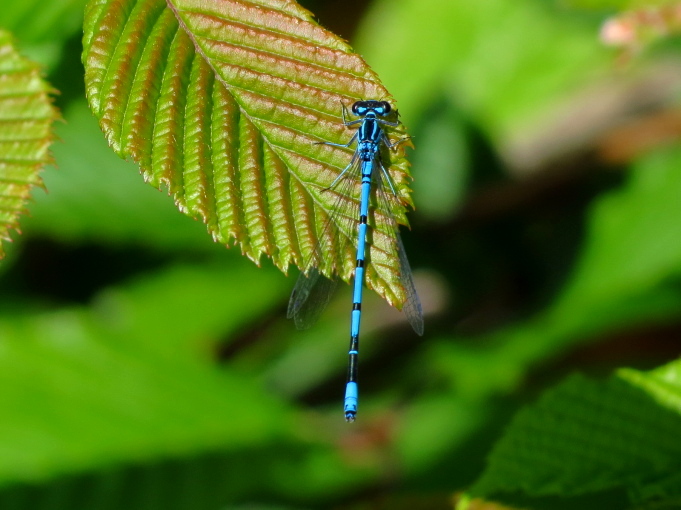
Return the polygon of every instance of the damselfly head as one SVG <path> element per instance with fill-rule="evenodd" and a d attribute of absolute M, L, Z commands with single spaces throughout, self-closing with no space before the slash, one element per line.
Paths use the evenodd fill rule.
<path fill-rule="evenodd" d="M 360 117 L 365 117 L 369 112 L 373 112 L 376 116 L 387 116 L 391 111 L 391 107 L 389 103 L 385 101 L 369 100 L 358 101 L 353 104 L 352 109 L 353 114 Z"/>

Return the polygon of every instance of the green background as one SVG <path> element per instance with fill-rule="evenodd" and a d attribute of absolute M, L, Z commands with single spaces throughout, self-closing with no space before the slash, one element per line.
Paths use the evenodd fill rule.
<path fill-rule="evenodd" d="M 343 422 L 341 403 L 345 370 L 350 291 L 344 285 L 317 326 L 301 333 L 284 317 L 296 270 L 286 277 L 265 260 L 259 269 L 237 252 L 212 243 L 202 224 L 178 213 L 169 197 L 144 184 L 134 164 L 119 160 L 109 148 L 85 102 L 80 50 L 83 0 L 5 0 L 0 8 L 0 26 L 13 31 L 19 51 L 43 64 L 65 122 L 56 124 L 55 165 L 43 171 L 47 193 L 39 189 L 0 269 L 0 509 L 160 509 L 453 508 L 455 495 L 470 489 L 466 498 L 485 497 L 523 508 L 627 508 L 663 500 L 671 509 L 681 493 L 678 466 L 679 367 L 640 375 L 677 358 L 681 336 L 681 116 L 681 50 L 673 35 L 651 37 L 626 49 L 607 48 L 598 36 L 605 19 L 636 3 L 612 1 L 312 0 L 303 3 L 325 27 L 350 40 L 390 89 L 417 149 L 411 153 L 415 209 L 403 237 L 426 314 L 426 336 L 417 338 L 400 315 L 372 294 L 364 308 L 360 417 L 355 425 Z M 641 446 L 631 454 L 614 447 L 618 441 Z M 567 460 L 552 468 L 546 456 Z M 634 370 L 607 377 L 623 365 Z M 575 394 L 590 405 L 570 404 Z M 630 437 L 632 423 L 643 432 Z M 594 455 L 569 458 L 582 450 Z"/>

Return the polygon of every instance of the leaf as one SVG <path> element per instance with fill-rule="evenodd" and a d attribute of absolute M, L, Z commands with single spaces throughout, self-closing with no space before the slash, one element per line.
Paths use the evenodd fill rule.
<path fill-rule="evenodd" d="M 43 166 L 50 160 L 48 151 L 53 138 L 51 127 L 58 115 L 49 97 L 50 87 L 41 79 L 39 67 L 34 63 L 20 56 L 13 47 L 11 37 L 8 32 L 0 30 L 0 260 L 5 254 L 1 242 L 10 239 L 9 230 L 18 228 L 18 217 L 23 213 L 31 191 L 36 186 L 41 186 L 42 182 L 39 173 Z"/>
<path fill-rule="evenodd" d="M 271 488 L 281 477 L 281 468 L 274 459 L 279 455 L 280 463 L 282 454 L 277 450 L 263 448 L 236 452 L 213 452 L 203 455 L 151 463 L 136 463 L 124 466 L 98 470 L 77 476 L 62 477 L 49 483 L 16 485 L 0 491 L 0 507 L 5 510 L 120 510 L 309 510 L 310 506 L 260 503 L 273 500 Z M 294 455 L 288 454 L 286 460 L 289 465 L 297 460 Z M 295 496 L 284 494 L 283 500 L 296 500 Z"/>
<path fill-rule="evenodd" d="M 106 466 L 196 455 L 211 451 L 243 451 L 252 448 L 268 450 L 276 438 L 289 437 L 289 411 L 258 383 L 254 374 L 239 374 L 212 361 L 209 348 L 223 335 L 234 339 L 235 332 L 278 303 L 284 290 L 268 272 L 238 264 L 220 264 L 171 267 L 123 288 L 111 289 L 99 296 L 91 309 L 76 307 L 26 315 L 0 316 L 0 484 L 46 480 L 60 474 L 76 473 Z M 237 294 L 223 282 L 232 280 L 241 287 L 252 285 L 247 296 Z M 225 316 L 246 298 L 242 313 Z"/>
<path fill-rule="evenodd" d="M 111 246 L 123 244 L 141 246 L 153 250 L 203 250 L 214 254 L 223 251 L 206 236 L 204 226 L 178 213 L 168 198 L 151 187 L 141 185 L 133 163 L 121 160 L 108 147 L 97 126 L 97 122 L 83 98 L 72 103 L 62 111 L 65 122 L 56 126 L 56 134 L 63 143 L 56 144 L 52 152 L 59 171 L 45 173 L 44 182 L 50 193 L 37 195 L 31 207 L 31 216 L 22 223 L 25 231 L 35 235 L 53 238 L 69 243 L 94 243 Z"/>
<path fill-rule="evenodd" d="M 662 501 L 663 503 L 658 506 L 651 504 L 648 508 L 678 508 L 681 503 L 681 473 L 677 470 L 664 476 L 659 477 L 652 481 L 645 481 L 633 484 L 629 489 L 629 495 L 634 505 L 639 505 L 644 509 L 646 503 Z"/>
<path fill-rule="evenodd" d="M 291 263 L 303 267 L 321 236 L 324 262 L 321 271 L 327 275 L 338 273 L 345 281 L 352 275 L 354 263 L 351 251 L 337 252 L 345 243 L 328 236 L 323 227 L 331 213 L 338 208 L 355 207 L 358 188 L 344 197 L 324 190 L 350 161 L 351 150 L 314 144 L 321 141 L 346 143 L 354 132 L 341 124 L 341 106 L 362 98 L 391 98 L 365 63 L 343 40 L 319 27 L 308 12 L 291 0 L 226 1 L 172 0 L 91 0 L 86 7 L 83 61 L 86 68 L 86 88 L 90 105 L 116 154 L 137 161 L 146 180 L 156 187 L 167 187 L 180 211 L 203 220 L 216 242 L 239 245 L 243 253 L 257 264 L 265 254 L 284 272 Z M 395 237 L 381 213 L 376 216 L 369 256 L 374 260 L 367 273 L 367 285 L 399 307 L 406 297 L 398 281 L 399 271 Z M 390 154 L 392 174 L 402 201 L 392 212 L 405 224 L 404 205 L 410 204 L 404 147 Z M 351 233 L 339 231 L 340 236 L 352 237 Z"/>
<path fill-rule="evenodd" d="M 375 483 L 377 471 L 359 467 L 348 458 L 348 447 L 338 443 L 348 434 L 336 412 L 322 412 L 281 397 L 279 389 L 263 384 L 262 375 L 288 339 L 278 323 L 269 328 L 267 317 L 280 317 L 278 308 L 290 288 L 274 268 L 258 269 L 236 253 L 226 253 L 213 263 L 171 265 L 123 286 L 108 288 L 94 299 L 91 307 L 68 307 L 48 313 L 21 314 L 0 306 L 0 508 L 37 508 L 25 501 L 59 500 L 59 508 L 91 510 L 116 508 L 151 509 L 225 508 L 227 502 L 260 501 L 310 501 Z M 222 344 L 230 347 L 229 357 L 217 352 Z M 249 333 L 255 329 L 267 335 L 256 339 Z"/>
<path fill-rule="evenodd" d="M 11 31 L 23 44 L 32 43 L 62 43 L 68 37 L 74 34 L 80 28 L 85 0 L 3 0 L 2 7 L 0 11 L 0 26 Z"/>
<path fill-rule="evenodd" d="M 462 340 L 428 344 L 436 371 L 452 378 L 452 384 L 478 398 L 485 394 L 506 393 L 519 387 L 525 374 L 531 367 L 585 343 L 599 341 L 609 332 L 623 331 L 646 324 L 675 320 L 681 312 L 681 292 L 677 283 L 681 274 L 681 238 L 678 234 L 678 218 L 681 214 L 681 148 L 670 147 L 647 155 L 634 164 L 622 186 L 603 194 L 589 207 L 583 245 L 570 277 L 551 305 L 533 317 L 470 342 Z"/>
<path fill-rule="evenodd" d="M 570 8 L 575 9 L 601 10 L 605 11 L 610 10 L 626 8 L 631 2 L 631 0 L 565 0 L 564 5 Z"/>
<path fill-rule="evenodd" d="M 569 101 L 603 75 L 603 67 L 610 67 L 611 55 L 593 38 L 597 25 L 589 20 L 576 20 L 552 7 L 551 2 L 491 0 L 476 2 L 444 0 L 376 0 L 358 28 L 357 46 L 380 74 L 384 82 L 400 100 L 403 113 L 429 123 L 434 109 L 441 110 L 443 100 L 457 107 L 483 131 L 506 160 L 517 165 L 536 158 L 537 154 L 526 154 L 526 144 L 542 136 L 556 121 Z M 542 154 L 547 148 L 539 147 L 533 151 Z"/>
<path fill-rule="evenodd" d="M 505 434 L 491 453 L 486 470 L 470 491 L 477 496 L 496 496 L 520 491 L 531 496 L 557 495 L 572 496 L 650 481 L 656 477 L 666 477 L 681 465 L 681 444 L 678 440 L 678 432 L 681 428 L 681 359 L 659 369 L 647 373 L 624 368 L 606 381 L 598 382 L 576 375 L 544 394 L 539 401 L 518 413 Z"/>
<path fill-rule="evenodd" d="M 459 510 L 520 510 L 520 509 L 508 507 L 494 502 L 490 502 L 478 499 L 471 499 L 465 495 L 461 500 L 457 501 L 456 509 Z"/>

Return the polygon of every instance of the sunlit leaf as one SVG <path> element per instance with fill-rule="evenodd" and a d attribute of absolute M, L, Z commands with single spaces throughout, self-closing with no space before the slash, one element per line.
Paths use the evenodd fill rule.
<path fill-rule="evenodd" d="M 141 185 L 133 163 L 122 160 L 110 150 L 83 98 L 70 104 L 63 112 L 64 122 L 54 126 L 60 143 L 54 145 L 52 152 L 59 171 L 44 173 L 44 183 L 50 193 L 37 193 L 31 207 L 31 216 L 22 221 L 22 227 L 33 236 L 44 236 L 68 243 L 93 243 L 112 246 L 119 244 L 143 246 L 153 250 L 174 249 L 198 249 L 219 252 L 221 248 L 213 244 L 205 234 L 205 228 L 198 222 L 179 214 L 165 195 L 152 187 Z M 145 221 L 138 221 L 143 216 Z"/>
<path fill-rule="evenodd" d="M 666 476 L 681 465 L 681 445 L 678 440 L 678 431 L 681 425 L 681 361 L 647 373 L 624 368 L 605 382 L 592 381 L 580 376 L 574 376 L 546 394 L 535 404 L 520 412 L 491 454 L 487 470 L 472 489 L 473 494 L 486 496 L 512 493 L 518 491 L 534 496 L 547 495 L 572 496 L 637 483 L 650 482 L 656 478 Z"/>
<path fill-rule="evenodd" d="M 32 189 L 42 184 L 39 172 L 49 159 L 48 150 L 53 138 L 51 126 L 57 114 L 49 96 L 50 87 L 40 78 L 40 70 L 36 64 L 20 56 L 13 47 L 11 37 L 8 32 L 0 30 L 0 241 L 10 239 L 9 230 L 18 228 L 18 217 L 23 213 Z M 0 243 L 0 258 L 4 257 L 4 251 Z"/>
<path fill-rule="evenodd" d="M 271 257 L 275 265 L 285 271 L 290 264 L 303 265 L 321 236 L 324 248 L 322 270 L 326 275 L 336 272 L 348 280 L 354 266 L 351 244 L 337 238 L 354 236 L 347 228 L 334 237 L 324 228 L 330 213 L 339 208 L 355 208 L 358 186 L 344 196 L 325 189 L 350 161 L 350 150 L 314 144 L 319 141 L 346 142 L 354 132 L 341 124 L 341 106 L 362 98 L 392 99 L 375 75 L 344 41 L 315 24 L 310 14 L 291 0 L 225 1 L 172 0 L 91 0 L 86 9 L 84 48 L 87 96 L 112 148 L 121 156 L 137 161 L 146 180 L 156 187 L 167 187 L 180 210 L 205 222 L 216 242 L 238 245 L 246 256 L 258 263 L 263 255 Z M 376 215 L 369 256 L 368 285 L 399 307 L 405 295 L 399 284 L 395 237 L 382 211 Z M 401 147 L 386 157 L 402 200 L 393 210 L 404 224 L 404 206 L 410 202 L 406 181 L 408 165 Z"/>

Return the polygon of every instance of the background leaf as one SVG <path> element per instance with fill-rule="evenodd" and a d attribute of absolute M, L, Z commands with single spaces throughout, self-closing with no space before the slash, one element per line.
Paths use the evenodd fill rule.
<path fill-rule="evenodd" d="M 62 60 L 64 44 L 68 44 L 77 52 L 73 39 L 74 32 L 82 30 L 83 10 L 87 0 L 5 0 L 0 11 L 0 26 L 12 33 L 19 43 L 23 55 L 42 64 L 43 69 L 51 70 L 58 66 Z M 52 85 L 63 92 L 71 88 L 60 81 L 69 82 L 68 76 L 58 76 L 56 81 L 51 81 Z M 75 74 L 75 69 L 71 68 L 70 72 Z"/>
<path fill-rule="evenodd" d="M 6 317 L 0 322 L 2 380 L 0 429 L 4 439 L 0 464 L 0 486 L 16 481 L 33 482 L 65 473 L 62 466 L 69 465 L 71 474 L 100 465 L 131 461 L 142 462 L 194 452 L 258 445 L 272 440 L 279 427 L 272 424 L 286 418 L 283 407 L 258 389 L 257 381 L 214 369 L 207 370 L 202 338 L 230 334 L 277 298 L 276 287 L 259 285 L 259 280 L 272 281 L 265 272 L 235 264 L 230 267 L 214 266 L 212 275 L 186 266 L 176 268 L 99 297 L 92 311 L 73 308 L 39 315 Z M 251 293 L 252 303 L 224 297 L 225 281 L 238 284 L 241 279 L 263 289 L 263 294 Z M 187 319 L 193 314 L 186 304 L 187 298 L 194 306 L 209 309 L 214 318 L 211 322 L 205 314 L 200 324 Z M 230 325 L 222 321 L 226 310 L 244 304 L 243 314 Z M 177 281 L 193 280 L 193 288 L 176 286 Z M 148 298 L 160 292 L 166 297 L 162 300 Z M 161 315 L 171 320 L 154 320 Z M 279 416 L 273 422 L 271 412 Z"/>
<path fill-rule="evenodd" d="M 681 393 L 681 362 L 676 362 L 648 373 L 624 369 L 604 383 L 591 381 L 576 375 L 554 389 L 545 393 L 537 404 L 530 406 L 518 414 L 490 455 L 488 467 L 470 492 L 475 495 L 502 497 L 518 490 L 533 497 L 550 494 L 568 496 L 598 491 L 618 485 L 649 482 L 681 466 L 681 446 L 678 441 L 677 432 L 681 426 L 681 407 L 679 397 Z"/>
<path fill-rule="evenodd" d="M 331 212 L 356 202 L 358 185 L 345 196 L 323 191 L 350 160 L 350 150 L 313 144 L 319 141 L 345 142 L 352 136 L 339 119 L 341 103 L 348 105 L 360 98 L 391 99 L 372 71 L 341 39 L 318 26 L 307 12 L 292 1 L 214 2 L 143 0 L 133 1 L 93 0 L 88 4 L 85 23 L 84 56 L 88 99 L 112 147 L 121 157 L 130 157 L 139 163 L 146 180 L 156 187 L 166 186 L 181 210 L 204 221 L 215 240 L 224 244 L 236 243 L 256 264 L 266 254 L 283 271 L 292 263 L 303 267 L 311 258 L 317 239 L 324 235 L 321 260 L 316 261 L 326 275 L 337 272 L 347 281 L 354 265 L 352 250 L 340 248 L 354 245 L 353 232 L 339 227 L 339 234 L 350 238 L 349 246 L 323 229 Z M 370 253 L 375 263 L 368 266 L 368 284 L 398 307 L 405 299 L 400 285 L 395 236 L 382 213 L 376 215 Z M 409 203 L 403 147 L 390 156 L 393 177 L 405 203 Z M 402 204 L 393 211 L 404 221 Z"/>
<path fill-rule="evenodd" d="M 158 252 L 168 249 L 180 250 L 190 248 L 200 251 L 214 253 L 221 249 L 212 243 L 199 223 L 179 214 L 164 194 L 148 186 L 141 185 L 134 163 L 121 160 L 110 150 L 85 102 L 81 100 L 70 104 L 63 112 L 65 123 L 58 124 L 55 130 L 61 142 L 54 146 L 53 153 L 59 164 L 59 171 L 49 172 L 43 177 L 49 193 L 39 193 L 31 206 L 31 216 L 25 219 L 25 227 L 36 235 L 51 236 L 65 243 L 97 243 L 109 246 L 124 244 L 143 246 Z"/>
<path fill-rule="evenodd" d="M 87 0 L 25 0 L 21 1 L 7 0 L 0 11 L 0 26 L 12 31 L 24 44 L 29 43 L 35 44 L 62 41 L 70 36 L 78 27 L 82 21 L 82 10 Z"/>
<path fill-rule="evenodd" d="M 396 4 L 390 0 L 378 0 L 371 14 L 364 18 L 357 45 L 367 48 L 366 58 L 375 65 L 383 80 L 399 99 L 403 115 L 411 117 L 416 112 L 428 111 L 429 115 L 436 115 L 451 105 L 471 117 L 499 149 L 500 153 L 514 166 L 524 144 L 540 135 L 561 113 L 562 105 L 569 102 L 586 84 L 603 75 L 603 68 L 607 66 L 607 53 L 583 35 L 590 27 L 585 20 L 571 18 L 545 2 L 510 2 L 495 0 L 475 4 L 455 0 L 450 8 L 441 0 L 403 0 Z M 439 103 L 433 112 L 427 110 L 435 98 Z M 426 14 L 438 12 L 434 20 Z M 547 147 L 533 147 L 537 153 Z M 404 79 L 405 71 L 409 73 L 411 79 Z M 389 40 L 391 44 L 380 43 Z"/>
<path fill-rule="evenodd" d="M 9 240 L 10 229 L 18 229 L 18 216 L 24 212 L 32 188 L 43 184 L 38 173 L 49 160 L 48 150 L 53 138 L 51 127 L 58 113 L 51 103 L 48 85 L 41 79 L 38 65 L 20 56 L 13 47 L 10 34 L 0 29 L 0 241 Z M 4 257 L 4 250 L 0 242 L 0 258 Z"/>

